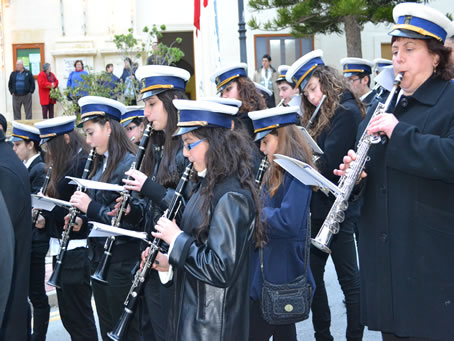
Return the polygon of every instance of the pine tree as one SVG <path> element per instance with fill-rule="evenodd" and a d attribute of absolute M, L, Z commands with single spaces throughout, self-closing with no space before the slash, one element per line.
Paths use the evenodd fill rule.
<path fill-rule="evenodd" d="M 393 22 L 392 13 L 393 7 L 399 3 L 404 2 L 420 2 L 422 1 L 400 0 L 249 0 L 249 6 L 256 11 L 274 9 L 278 12 L 273 20 L 261 24 L 254 16 L 249 22 L 249 26 L 254 29 L 259 28 L 272 31 L 287 28 L 291 28 L 291 34 L 296 37 L 305 37 L 317 34 L 338 33 L 345 33 L 347 49 L 347 55 L 350 57 L 362 57 L 361 40 L 361 32 L 365 24 L 369 22 L 376 24 L 381 23 Z"/>

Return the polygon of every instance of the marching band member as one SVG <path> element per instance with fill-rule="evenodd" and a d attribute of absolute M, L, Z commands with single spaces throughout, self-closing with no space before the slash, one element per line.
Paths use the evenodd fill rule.
<path fill-rule="evenodd" d="M 193 168 L 197 173 L 198 185 L 186 206 L 179 226 L 174 222 L 163 217 L 158 220 L 153 236 L 161 239 L 170 245 L 168 256 L 159 254 L 153 267 L 160 271 L 167 271 L 170 263 L 174 269 L 173 289 L 174 295 L 171 302 L 168 327 L 168 340 L 248 340 L 248 293 L 249 251 L 253 234 L 257 245 L 262 246 L 264 238 L 260 222 L 256 223 L 255 218 L 258 213 L 258 201 L 252 168 L 249 142 L 244 134 L 232 129 L 232 116 L 239 110 L 233 107 L 202 101 L 173 100 L 174 104 L 180 112 L 177 135 L 182 137 L 185 149 L 184 154 L 193 164 Z M 229 145 L 235 148 L 225 148 Z"/>
<path fill-rule="evenodd" d="M 411 3 L 402 3 L 393 8 L 393 16 L 396 23 L 391 33 L 394 74 L 403 73 L 397 104 L 391 106 L 388 113 L 376 116 L 372 120 L 368 117 L 359 129 L 360 134 L 368 126 L 367 133 L 372 134 L 385 134 L 388 140 L 387 144 L 374 144 L 369 151 L 370 160 L 366 165 L 367 177 L 359 183 L 364 199 L 360 220 L 361 237 L 359 241 L 359 254 L 361 273 L 361 320 L 369 329 L 381 331 L 384 340 L 454 340 L 454 275 L 452 269 L 454 235 L 452 223 L 454 219 L 452 204 L 454 197 L 454 111 L 452 100 L 454 96 L 453 67 L 450 60 L 451 50 L 443 46 L 445 39 L 453 34 L 452 22 L 443 14 L 427 6 Z M 341 176 L 356 154 L 351 150 L 336 174 Z"/>
<path fill-rule="evenodd" d="M 252 123 L 247 114 L 251 111 L 261 110 L 266 108 L 266 104 L 264 99 L 257 91 L 253 81 L 248 78 L 247 73 L 247 66 L 245 63 L 241 63 L 221 68 L 215 71 L 210 78 L 212 82 L 215 82 L 218 93 L 224 98 L 236 99 L 242 102 L 238 115 L 234 119 L 235 124 L 245 129 L 252 138 L 254 136 Z"/>
<path fill-rule="evenodd" d="M 45 259 L 49 246 L 49 237 L 47 231 L 43 229 L 39 229 L 33 226 L 30 268 L 30 276 L 29 297 L 33 307 L 33 330 L 32 339 L 38 341 L 45 340 L 47 332 L 49 320 L 50 308 L 44 284 L 45 270 Z M 23 161 L 29 172 L 31 193 L 34 194 L 38 193 L 44 184 L 46 174 L 44 161 L 41 156 L 39 129 L 13 121 L 13 128 L 11 142 L 13 142 L 13 149 L 18 157 Z"/>
<path fill-rule="evenodd" d="M 148 233 L 152 232 L 154 226 L 170 203 L 176 186 L 188 163 L 183 154 L 183 143 L 179 137 L 173 137 L 172 133 L 177 129 L 178 113 L 172 102 L 175 98 L 186 99 L 185 88 L 190 75 L 186 70 L 174 67 L 157 65 L 139 67 L 135 76 L 144 83 L 140 99 L 145 102 L 144 114 L 147 120 L 153 124 L 153 135 L 159 135 L 153 146 L 149 144 L 145 157 L 143 171 L 131 170 L 126 173 L 134 179 L 125 182 L 126 188 L 138 192 L 150 200 L 150 208 L 145 229 Z M 142 317 L 141 315 L 142 333 L 144 338 L 151 333 L 153 338 L 159 341 L 165 340 L 169 301 L 169 291 L 160 282 L 157 272 L 152 271 L 144 287 L 144 302 L 141 306 Z"/>
<path fill-rule="evenodd" d="M 323 151 L 316 164 L 321 174 L 336 183 L 339 178 L 332 173 L 347 151 L 354 146 L 357 128 L 364 115 L 364 109 L 359 101 L 350 90 L 345 78 L 338 74 L 336 70 L 324 64 L 321 50 L 315 50 L 302 57 L 291 66 L 286 75 L 287 80 L 295 82 L 303 94 L 302 98 L 304 115 L 301 123 L 305 127 L 324 94 L 326 98 L 309 132 Z M 360 323 L 359 299 L 360 283 L 355 244 L 353 233 L 359 213 L 359 206 L 351 205 L 347 211 L 345 220 L 340 226 L 340 232 L 333 237 L 331 245 L 331 254 L 336 270 L 340 285 L 345 297 L 347 312 L 347 329 L 346 334 L 347 340 L 362 340 L 363 328 Z M 311 268 L 317 288 L 312 305 L 312 316 L 316 340 L 333 340 L 330 330 L 331 316 L 323 276 L 328 254 L 312 246 L 311 251 Z M 327 197 L 321 191 L 313 192 L 311 203 L 311 214 L 312 238 L 316 236 L 328 213 L 334 201 L 334 196 Z"/>
<path fill-rule="evenodd" d="M 373 63 L 365 59 L 359 58 L 344 58 L 339 62 L 342 66 L 343 70 L 343 74 L 348 80 L 350 84 L 350 88 L 353 93 L 359 98 L 365 107 L 366 112 L 372 104 L 376 94 L 375 90 L 371 90 L 371 78 Z"/>
<path fill-rule="evenodd" d="M 92 290 L 90 283 L 90 276 L 87 243 L 88 230 L 86 225 L 74 227 L 70 235 L 71 239 L 68 245 L 64 266 L 62 267 L 60 288 L 56 290 L 60 314 L 63 325 L 73 340 L 98 340 L 97 333 L 91 302 Z M 47 167 L 52 166 L 52 171 L 46 195 L 53 198 L 68 201 L 76 189 L 75 185 L 70 184 L 66 176 L 81 177 L 85 165 L 89 148 L 80 134 L 75 129 L 76 116 L 61 116 L 34 124 L 39 130 L 42 141 L 47 150 L 45 159 Z M 50 236 L 49 250 L 50 256 L 57 256 L 60 249 L 60 241 L 64 225 L 64 218 L 68 211 L 63 208 L 57 206 L 50 212 L 44 212 L 37 219 L 36 228 L 46 228 Z M 56 257 L 53 257 L 55 268 Z"/>
<path fill-rule="evenodd" d="M 373 60 L 374 67 L 373 68 L 373 69 L 375 73 L 375 76 L 382 72 L 384 68 L 388 66 L 392 66 L 392 61 L 388 59 L 381 58 L 377 58 Z"/>
<path fill-rule="evenodd" d="M 139 145 L 145 129 L 146 123 L 144 119 L 144 108 L 141 106 L 128 106 L 124 114 L 122 114 L 120 122 L 124 128 L 128 137 L 134 144 Z"/>
<path fill-rule="evenodd" d="M 134 160 L 137 148 L 128 138 L 120 122 L 121 115 L 127 108 L 121 103 L 111 99 L 94 96 L 84 96 L 78 102 L 81 110 L 82 125 L 86 135 L 86 141 L 91 147 L 96 149 L 96 155 L 90 176 L 91 180 L 106 182 L 114 184 L 122 184 L 122 179 Z M 92 285 L 102 337 L 107 341 L 107 333 L 112 330 L 123 310 L 123 302 L 129 291 L 132 279 L 131 272 L 140 256 L 139 243 L 137 239 L 125 237 L 117 237 L 114 244 L 106 279 L 108 284 L 93 280 Z M 88 220 L 110 225 L 112 216 L 109 214 L 115 205 L 118 194 L 114 192 L 88 189 L 86 193 L 77 191 L 72 195 L 70 202 L 85 215 Z M 145 206 L 144 202 L 132 196 L 128 211 L 121 223 L 121 227 L 134 230 L 140 229 Z M 92 256 L 90 263 L 92 273 L 96 270 L 104 252 L 104 238 L 91 238 L 89 245 Z M 139 336 L 138 315 L 131 322 L 127 336 L 127 340 L 138 340 Z M 82 218 L 77 218 L 77 224 L 83 224 Z"/>
<path fill-rule="evenodd" d="M 287 82 L 286 77 L 287 70 L 291 67 L 287 65 L 280 65 L 278 68 L 278 76 L 276 80 L 278 91 L 279 89 L 279 95 L 281 99 L 282 106 L 292 106 L 294 105 L 299 107 L 301 104 L 301 99 L 299 95 L 299 90 L 293 82 Z M 299 114 L 302 111 L 298 110 Z"/>
<path fill-rule="evenodd" d="M 295 158 L 312 165 L 311 150 L 296 124 L 298 107 L 282 107 L 248 113 L 253 122 L 257 139 L 261 144 L 260 150 L 267 156 L 270 165 L 264 177 L 262 195 L 263 204 L 261 220 L 266 227 L 267 235 L 267 242 L 263 249 L 263 276 L 260 267 L 261 263 L 258 248 L 252 252 L 250 298 L 251 296 L 249 341 L 267 341 L 272 335 L 275 340 L 296 340 L 296 329 L 295 324 L 281 325 L 272 325 L 263 319 L 260 306 L 262 287 L 262 277 L 274 284 L 288 283 L 304 273 L 307 267 L 307 278 L 315 290 L 315 283 L 309 266 L 303 263 L 308 241 L 306 237 L 312 188 L 303 184 L 273 162 L 273 154 L 278 153 Z"/>

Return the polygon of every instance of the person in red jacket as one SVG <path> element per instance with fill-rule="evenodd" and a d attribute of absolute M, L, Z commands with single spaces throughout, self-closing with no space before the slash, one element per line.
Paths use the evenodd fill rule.
<path fill-rule="evenodd" d="M 38 76 L 38 81 L 40 102 L 42 109 L 43 119 L 52 118 L 54 117 L 54 105 L 57 101 L 53 98 L 50 98 L 50 90 L 58 87 L 58 80 L 52 72 L 50 72 L 50 63 L 43 63 L 43 70 Z"/>

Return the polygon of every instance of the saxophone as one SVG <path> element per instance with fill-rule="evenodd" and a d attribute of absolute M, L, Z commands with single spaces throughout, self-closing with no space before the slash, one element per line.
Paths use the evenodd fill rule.
<path fill-rule="evenodd" d="M 107 238 L 104 247 L 104 253 L 95 272 L 91 277 L 93 279 L 104 283 L 108 283 L 107 279 L 107 273 L 110 263 L 110 259 L 112 255 L 112 250 L 115 240 L 115 236 Z M 146 127 L 137 152 L 136 157 L 130 168 L 132 170 L 139 170 L 140 169 L 152 130 L 152 122 L 149 122 Z M 111 222 L 112 226 L 119 227 L 127 209 L 131 195 L 130 190 L 124 190 L 121 194 L 122 200 L 116 215 Z M 130 175 L 127 180 L 131 180 Z"/>
<path fill-rule="evenodd" d="M 108 333 L 109 338 L 115 341 L 122 340 L 137 305 L 137 300 L 150 271 L 159 251 L 161 250 L 162 241 L 158 238 L 154 238 L 150 243 L 150 250 L 141 270 L 136 271 L 132 285 L 124 303 L 124 310 L 114 330 Z M 189 179 L 192 168 L 192 162 L 186 168 L 178 184 L 171 202 L 168 209 L 165 213 L 165 217 L 171 220 L 175 219 L 182 205 L 183 191 Z"/>
<path fill-rule="evenodd" d="M 370 120 L 358 143 L 356 154 L 357 156 L 356 160 L 352 161 L 349 167 L 339 181 L 340 194 L 338 195 L 316 237 L 311 240 L 313 245 L 325 252 L 331 253 L 329 246 L 333 236 L 339 232 L 340 224 L 344 221 L 350 195 L 365 166 L 366 162 L 370 160 L 368 152 L 372 144 L 378 144 L 381 140 L 381 136 L 371 135 L 367 133 L 370 124 Z M 400 85 L 404 73 L 399 73 L 395 78 L 393 87 L 385 103 L 379 103 L 370 119 L 385 113 L 397 90 Z"/>
<path fill-rule="evenodd" d="M 60 250 L 56 261 L 55 268 L 52 274 L 47 283 L 48 285 L 53 286 L 59 289 L 61 288 L 59 282 L 63 261 L 65 256 L 70 239 L 70 235 L 72 228 L 75 224 L 75 220 L 80 213 L 78 209 L 72 206 L 69 210 L 70 215 L 69 220 L 68 227 L 62 232 L 62 236 L 60 246 Z M 89 175 L 91 166 L 94 156 L 95 152 L 95 148 L 92 148 L 87 158 L 82 175 L 82 179 L 87 179 Z M 82 186 L 78 186 L 76 191 L 81 191 L 83 190 Z"/>

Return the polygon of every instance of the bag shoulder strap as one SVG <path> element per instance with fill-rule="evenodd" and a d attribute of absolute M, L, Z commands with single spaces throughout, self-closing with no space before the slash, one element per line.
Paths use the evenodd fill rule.
<path fill-rule="evenodd" d="M 305 269 L 304 274 L 307 274 L 308 264 L 309 260 L 309 256 L 311 241 L 310 243 L 311 231 L 311 225 L 310 212 L 308 208 L 307 213 L 306 235 L 305 248 L 304 257 Z M 265 281 L 264 274 L 263 250 L 263 248 L 259 248 L 260 260 L 260 267 L 263 281 Z"/>

